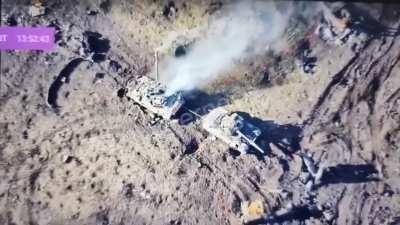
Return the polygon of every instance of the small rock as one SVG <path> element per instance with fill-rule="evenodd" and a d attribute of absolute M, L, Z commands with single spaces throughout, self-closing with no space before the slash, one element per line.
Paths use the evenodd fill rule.
<path fill-rule="evenodd" d="M 40 5 L 34 5 L 29 8 L 29 14 L 33 17 L 35 17 L 45 15 L 46 11 L 46 8 Z"/>
<path fill-rule="evenodd" d="M 244 201 L 241 205 L 241 207 L 243 215 L 246 220 L 253 220 L 261 218 L 265 213 L 265 210 L 263 202 L 261 200 L 257 200 L 252 202 Z"/>
<path fill-rule="evenodd" d="M 175 18 L 177 11 L 174 1 L 169 1 L 167 5 L 165 5 L 163 11 L 163 15 L 167 18 L 171 20 Z"/>
<path fill-rule="evenodd" d="M 109 63 L 109 67 L 111 71 L 115 73 L 120 72 L 121 72 L 122 68 L 122 66 L 118 62 L 114 60 L 110 60 Z"/>
<path fill-rule="evenodd" d="M 122 194 L 127 198 L 131 198 L 133 195 L 133 184 L 131 183 L 127 183 L 129 184 L 124 184 L 122 188 Z"/>
<path fill-rule="evenodd" d="M 108 211 L 102 211 L 98 213 L 96 215 L 96 225 L 109 225 Z"/>
<path fill-rule="evenodd" d="M 336 215 L 335 211 L 332 209 L 326 209 L 328 210 L 324 210 L 323 213 L 324 218 L 329 222 L 331 222 L 334 218 L 335 220 Z"/>
<path fill-rule="evenodd" d="M 64 155 L 62 161 L 65 163 L 70 163 L 73 159 L 74 157 L 70 155 Z"/>
<path fill-rule="evenodd" d="M 286 190 L 282 190 L 281 195 L 282 199 L 289 199 L 292 195 L 292 193 L 291 193 Z"/>
<path fill-rule="evenodd" d="M 95 10 L 87 9 L 86 13 L 88 14 L 86 15 L 93 16 L 94 16 L 98 14 L 99 12 Z"/>
<path fill-rule="evenodd" d="M 149 191 L 144 191 L 140 193 L 140 197 L 142 197 L 144 199 L 150 199 L 151 197 L 151 195 L 147 192 Z"/>
<path fill-rule="evenodd" d="M 269 146 L 271 150 L 271 152 L 279 157 L 285 158 L 286 156 L 283 151 L 279 149 L 279 147 L 275 145 L 275 144 L 271 142 L 270 144 L 269 142 Z"/>
<path fill-rule="evenodd" d="M 309 193 L 313 191 L 314 189 L 314 181 L 313 180 L 309 180 L 306 184 L 305 186 L 306 192 L 310 192 Z"/>
<path fill-rule="evenodd" d="M 308 180 L 312 179 L 311 178 L 311 175 L 307 172 L 301 172 L 299 176 L 300 183 L 301 182 L 304 184 L 306 184 Z"/>
<path fill-rule="evenodd" d="M 6 24 L 9 26 L 16 26 L 18 25 L 18 21 L 17 20 L 14 16 L 11 16 L 7 18 Z"/>
<path fill-rule="evenodd" d="M 97 73 L 96 72 L 95 77 L 93 81 L 93 83 L 99 83 L 105 76 L 105 74 L 103 73 Z"/>

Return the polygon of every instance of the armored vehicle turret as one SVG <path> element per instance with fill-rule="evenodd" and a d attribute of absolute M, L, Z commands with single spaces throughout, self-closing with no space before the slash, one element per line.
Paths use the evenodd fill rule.
<path fill-rule="evenodd" d="M 259 128 L 245 120 L 239 115 L 236 113 L 229 112 L 224 109 L 220 107 L 213 110 L 207 115 L 203 119 L 202 125 L 204 129 L 227 144 L 232 148 L 242 153 L 247 153 L 251 146 L 263 154 L 264 152 L 256 143 L 257 138 L 261 135 L 261 131 Z"/>
<path fill-rule="evenodd" d="M 127 88 L 126 96 L 145 108 L 151 112 L 160 116 L 165 119 L 171 119 L 184 104 L 184 99 L 180 91 L 168 96 L 166 94 L 166 87 L 157 81 L 145 76 L 139 78 L 128 83 Z"/>

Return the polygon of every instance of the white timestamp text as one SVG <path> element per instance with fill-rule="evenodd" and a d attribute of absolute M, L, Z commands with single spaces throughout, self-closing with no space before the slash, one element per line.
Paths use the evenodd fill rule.
<path fill-rule="evenodd" d="M 48 35 L 16 35 L 17 39 L 17 42 L 26 43 L 49 43 L 50 41 L 50 36 Z"/>

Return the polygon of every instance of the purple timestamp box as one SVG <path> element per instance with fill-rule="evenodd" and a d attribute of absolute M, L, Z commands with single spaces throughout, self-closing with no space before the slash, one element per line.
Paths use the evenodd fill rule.
<path fill-rule="evenodd" d="M 0 27 L 0 50 L 17 50 L 24 51 L 35 50 L 52 51 L 55 47 L 55 29 L 50 27 Z"/>

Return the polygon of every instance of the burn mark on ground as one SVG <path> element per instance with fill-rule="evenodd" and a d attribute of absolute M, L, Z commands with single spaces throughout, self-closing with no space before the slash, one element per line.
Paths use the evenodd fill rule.
<path fill-rule="evenodd" d="M 49 89 L 48 94 L 47 102 L 52 108 L 54 110 L 58 113 L 59 107 L 57 102 L 58 96 L 58 94 L 60 89 L 64 83 L 69 83 L 70 77 L 72 73 L 84 60 L 85 59 L 80 58 L 76 58 L 67 64 L 61 71 L 55 80 L 51 85 Z"/>

